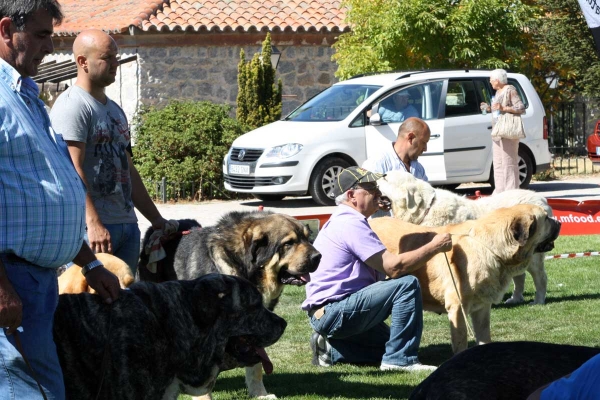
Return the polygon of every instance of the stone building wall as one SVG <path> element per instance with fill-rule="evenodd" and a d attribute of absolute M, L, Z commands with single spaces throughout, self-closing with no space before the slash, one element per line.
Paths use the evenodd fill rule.
<path fill-rule="evenodd" d="M 139 48 L 138 53 L 141 73 L 140 80 L 140 101 L 146 105 L 160 105 L 174 99 L 206 100 L 217 103 L 227 103 L 234 107 L 238 91 L 237 82 L 237 68 L 239 61 L 241 46 L 219 46 L 189 47 L 167 47 Z M 334 73 L 337 67 L 331 60 L 333 50 L 328 46 L 277 46 L 282 53 L 276 72 L 276 79 L 281 79 L 283 86 L 283 115 L 287 114 L 306 100 L 335 82 Z M 246 60 L 250 60 L 253 54 L 261 50 L 259 46 L 243 47 L 246 54 Z"/>
<path fill-rule="evenodd" d="M 137 60 L 120 66 L 115 82 L 106 89 L 107 95 L 123 108 L 131 123 L 140 105 L 149 105 L 162 106 L 173 100 L 204 100 L 216 103 L 225 103 L 235 107 L 237 92 L 237 68 L 241 48 L 246 52 L 246 60 L 250 60 L 254 53 L 261 51 L 259 45 L 224 45 L 164 46 L 120 46 L 120 56 L 124 58 L 137 54 Z M 317 45 L 286 45 L 276 44 L 282 54 L 276 72 L 276 79 L 281 79 L 283 86 L 282 115 L 286 115 L 309 98 L 336 82 L 335 73 L 336 65 L 331 59 L 333 51 L 329 44 Z M 54 60 L 60 62 L 74 59 L 69 44 L 65 44 L 53 54 L 46 57 L 44 61 Z M 56 87 L 63 88 L 74 84 L 75 79 L 62 82 L 60 86 L 48 84 L 45 89 L 51 98 L 56 97 Z"/>

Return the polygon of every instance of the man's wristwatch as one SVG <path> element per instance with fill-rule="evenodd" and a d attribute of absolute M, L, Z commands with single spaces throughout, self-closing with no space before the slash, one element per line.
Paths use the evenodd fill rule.
<path fill-rule="evenodd" d="M 95 268 L 100 266 L 104 266 L 102 262 L 101 261 L 96 259 L 97 260 L 94 260 L 84 266 L 83 266 L 81 271 L 84 276 L 90 271 Z"/>

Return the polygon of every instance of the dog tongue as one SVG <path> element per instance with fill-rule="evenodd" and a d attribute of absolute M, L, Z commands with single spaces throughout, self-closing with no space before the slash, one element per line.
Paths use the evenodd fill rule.
<path fill-rule="evenodd" d="M 259 356 L 261 358 L 261 362 L 264 370 L 267 375 L 271 374 L 273 371 L 273 365 L 263 347 L 256 347 L 256 352 Z"/>
<path fill-rule="evenodd" d="M 311 280 L 310 275 L 308 274 L 303 274 L 305 275 L 301 275 L 301 277 L 300 277 L 302 281 L 306 282 L 310 282 Z"/>

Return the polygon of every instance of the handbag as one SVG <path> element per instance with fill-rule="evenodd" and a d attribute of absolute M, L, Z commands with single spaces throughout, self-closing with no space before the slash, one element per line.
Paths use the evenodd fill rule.
<path fill-rule="evenodd" d="M 509 139 L 523 139 L 526 137 L 522 120 L 520 115 L 509 113 L 504 113 L 499 116 L 495 124 L 491 134 L 492 138 Z M 509 94 L 510 93 L 506 92 L 503 99 L 502 104 L 504 107 L 508 106 Z"/>

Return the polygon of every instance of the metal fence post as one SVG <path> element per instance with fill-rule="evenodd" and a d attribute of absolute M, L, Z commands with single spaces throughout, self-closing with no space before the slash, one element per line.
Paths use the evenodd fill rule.
<path fill-rule="evenodd" d="M 162 203 L 166 203 L 167 194 L 166 193 L 166 177 L 162 177 L 161 184 L 161 197 Z"/>

